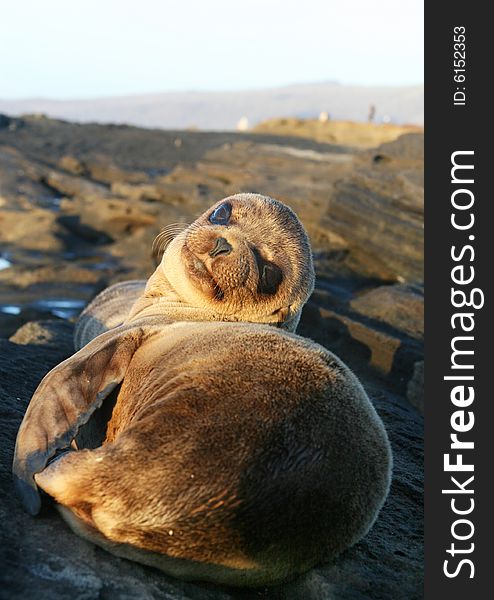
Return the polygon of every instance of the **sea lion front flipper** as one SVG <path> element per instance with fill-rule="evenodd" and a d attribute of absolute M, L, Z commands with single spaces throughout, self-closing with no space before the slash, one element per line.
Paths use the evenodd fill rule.
<path fill-rule="evenodd" d="M 144 336 L 144 329 L 138 328 L 119 327 L 99 336 L 78 352 L 50 371 L 41 382 L 32 398 L 20 427 L 17 437 L 13 465 L 14 480 L 17 491 L 26 510 L 33 515 L 37 514 L 41 507 L 41 501 L 34 478 L 35 474 L 41 472 L 57 451 L 69 448 L 79 428 L 88 421 L 92 414 L 117 385 L 122 382 L 133 354 L 140 345 Z"/>

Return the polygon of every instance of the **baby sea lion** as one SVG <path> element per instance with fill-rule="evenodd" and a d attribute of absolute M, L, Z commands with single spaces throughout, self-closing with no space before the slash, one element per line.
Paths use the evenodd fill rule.
<path fill-rule="evenodd" d="M 115 554 L 157 567 L 169 574 L 191 580 L 251 586 L 279 583 L 331 559 L 368 532 L 388 493 L 392 458 L 385 429 L 357 379 L 343 363 L 320 345 L 291 333 L 314 283 L 308 239 L 294 214 L 280 203 L 257 195 L 239 195 L 221 201 L 169 244 L 160 265 L 139 297 L 143 285 L 135 281 L 106 292 L 107 302 L 117 308 L 113 313 L 105 308 L 104 294 L 88 309 L 77 334 L 80 351 L 53 369 L 42 381 L 32 399 L 18 433 L 13 469 L 17 488 L 27 510 L 35 515 L 41 506 L 37 485 L 52 497 L 73 530 Z M 119 390 L 102 444 L 94 448 L 71 449 L 80 431 L 113 390 Z"/>
<path fill-rule="evenodd" d="M 303 306 L 314 288 L 314 272 L 309 240 L 303 226 L 290 208 L 274 199 L 256 194 L 239 194 L 219 201 L 169 243 L 158 267 L 148 281 L 134 281 L 117 284 L 104 291 L 83 311 L 76 330 L 75 341 L 77 350 L 98 334 L 129 320 L 148 315 L 158 314 L 171 320 L 220 321 L 241 321 L 273 324 L 290 331 L 295 331 Z"/>

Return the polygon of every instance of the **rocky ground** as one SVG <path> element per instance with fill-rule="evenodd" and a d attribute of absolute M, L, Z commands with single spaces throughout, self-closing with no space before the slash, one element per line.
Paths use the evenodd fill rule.
<path fill-rule="evenodd" d="M 353 121 L 333 120 L 329 114 L 321 113 L 321 118 L 317 119 L 283 118 L 276 118 L 263 121 L 255 126 L 253 131 L 258 133 L 295 136 L 307 138 L 320 142 L 344 144 L 362 148 L 374 148 L 383 143 L 391 141 L 406 133 L 417 133 L 422 132 L 423 128 L 417 125 L 401 125 L 394 123 L 357 122 Z"/>
<path fill-rule="evenodd" d="M 372 149 L 322 143 L 296 136 L 147 130 L 120 126 L 77 125 L 36 117 L 16 119 L 0 115 L 0 375 L 1 541 L 0 597 L 48 599 L 82 598 L 219 599 L 247 598 L 328 599 L 417 599 L 422 597 L 423 553 L 422 509 L 423 309 L 423 135 L 418 131 Z M 358 373 L 387 427 L 394 450 L 395 466 L 391 493 L 376 524 L 367 537 L 332 564 L 315 569 L 304 578 L 279 588 L 241 591 L 179 582 L 151 569 L 116 558 L 74 536 L 51 508 L 36 520 L 23 513 L 13 493 L 9 470 L 17 428 L 33 391 L 46 371 L 71 353 L 72 320 L 90 298 L 106 286 L 119 280 L 147 277 L 155 267 L 151 251 L 153 238 L 167 222 L 190 222 L 217 199 L 239 191 L 254 191 L 274 196 L 293 207 L 307 228 L 313 245 L 318 286 L 304 311 L 299 331 L 335 352 Z"/>

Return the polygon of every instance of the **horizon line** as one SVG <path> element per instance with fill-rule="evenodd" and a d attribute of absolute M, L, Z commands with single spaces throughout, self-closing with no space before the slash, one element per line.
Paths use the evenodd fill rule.
<path fill-rule="evenodd" d="M 424 87 L 424 82 L 400 84 L 370 84 L 362 83 L 342 82 L 335 80 L 317 80 L 315 81 L 289 83 L 271 86 L 257 87 L 259 86 L 234 89 L 229 88 L 221 89 L 200 89 L 196 88 L 140 92 L 106 94 L 95 96 L 96 95 L 66 97 L 48 96 L 4 96 L 0 95 L 0 101 L 7 102 L 43 101 L 60 102 L 71 102 L 100 100 L 147 96 L 160 96 L 180 94 L 234 94 L 246 92 L 259 92 L 297 87 L 324 85 L 333 85 L 337 87 L 384 88 L 403 88 Z"/>

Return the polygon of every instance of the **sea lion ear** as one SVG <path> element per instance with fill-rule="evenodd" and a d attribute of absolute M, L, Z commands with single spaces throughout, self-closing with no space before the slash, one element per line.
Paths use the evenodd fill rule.
<path fill-rule="evenodd" d="M 273 314 L 278 317 L 276 324 L 277 327 L 285 330 L 291 332 L 295 332 L 299 322 L 301 314 L 301 309 L 294 310 L 293 304 L 276 310 Z"/>
<path fill-rule="evenodd" d="M 278 309 L 271 314 L 275 315 L 277 317 L 277 321 L 280 327 L 289 317 L 291 308 L 290 306 L 286 306 Z"/>
<path fill-rule="evenodd" d="M 37 514 L 41 507 L 41 501 L 34 478 L 35 474 L 41 472 L 50 460 L 59 451 L 69 448 L 80 427 L 88 421 L 91 415 L 118 384 L 122 382 L 131 359 L 142 340 L 144 333 L 142 329 L 128 329 L 119 327 L 97 337 L 74 355 L 50 371 L 41 382 L 32 398 L 20 427 L 17 437 L 13 463 L 13 473 L 15 486 L 25 509 L 32 515 Z"/>

